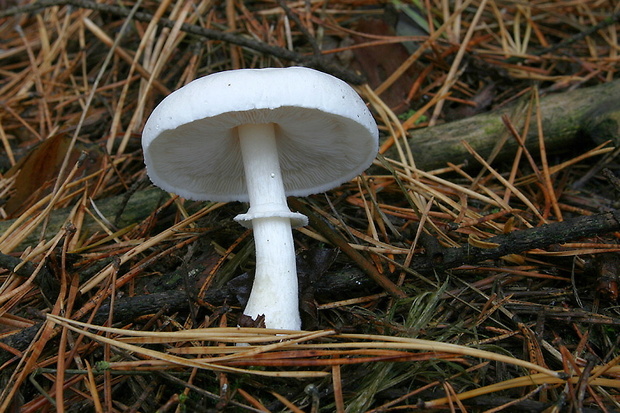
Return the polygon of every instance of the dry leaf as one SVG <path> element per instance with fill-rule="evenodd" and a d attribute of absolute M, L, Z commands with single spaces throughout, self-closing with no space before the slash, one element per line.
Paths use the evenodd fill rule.
<path fill-rule="evenodd" d="M 9 216 L 15 216 L 24 211 L 39 199 L 51 192 L 61 168 L 62 163 L 70 144 L 71 138 L 66 134 L 62 133 L 53 136 L 36 145 L 14 166 L 6 173 L 5 177 L 17 176 L 14 186 L 15 190 L 7 201 L 4 208 Z M 76 163 L 82 152 L 86 152 L 87 156 L 74 178 L 78 179 L 100 170 L 105 159 L 99 146 L 92 144 L 77 142 L 71 151 L 69 162 L 69 168 Z"/>

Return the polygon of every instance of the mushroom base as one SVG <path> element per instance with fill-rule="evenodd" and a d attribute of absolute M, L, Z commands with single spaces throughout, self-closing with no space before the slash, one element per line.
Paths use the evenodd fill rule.
<path fill-rule="evenodd" d="M 272 217 L 264 219 L 254 219 L 253 226 L 256 249 L 256 267 L 254 283 L 244 314 L 256 319 L 259 315 L 264 315 L 267 328 L 291 330 L 301 330 L 301 322 L 299 313 L 298 284 L 296 269 L 295 254 L 290 219 Z"/>

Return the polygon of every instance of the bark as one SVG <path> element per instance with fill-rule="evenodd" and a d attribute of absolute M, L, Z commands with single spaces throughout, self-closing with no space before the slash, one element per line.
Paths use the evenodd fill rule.
<path fill-rule="evenodd" d="M 620 141 L 620 79 L 606 84 L 546 96 L 540 99 L 540 105 L 545 145 L 548 152 L 564 152 L 569 149 L 585 150 L 607 140 L 612 140 L 614 144 Z M 483 158 L 488 159 L 497 143 L 507 131 L 501 117 L 506 114 L 519 132 L 523 131 L 523 122 L 518 122 L 517 118 L 523 106 L 520 102 L 503 109 L 432 127 L 411 131 L 408 141 L 417 167 L 424 170 L 430 170 L 445 167 L 447 162 L 458 164 L 464 163 L 470 166 L 479 164 L 460 141 L 467 141 Z M 526 139 L 526 146 L 533 155 L 539 154 L 538 135 L 535 116 L 533 116 L 529 128 L 529 132 Z M 509 136 L 497 159 L 502 160 L 510 159 L 516 152 L 518 144 L 514 138 Z M 384 155 L 388 158 L 399 159 L 396 148 L 392 147 Z"/>

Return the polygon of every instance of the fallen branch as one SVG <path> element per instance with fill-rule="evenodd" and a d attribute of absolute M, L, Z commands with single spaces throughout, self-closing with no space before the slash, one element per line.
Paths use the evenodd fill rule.
<path fill-rule="evenodd" d="M 620 211 L 613 211 L 587 216 L 581 216 L 563 221 L 499 235 L 483 240 L 486 248 L 482 248 L 469 245 L 453 248 L 446 248 L 442 251 L 437 251 L 431 256 L 419 256 L 412 259 L 410 267 L 421 273 L 437 271 L 456 268 L 463 265 L 473 265 L 489 260 L 498 259 L 504 256 L 521 253 L 525 251 L 546 247 L 556 244 L 561 244 L 583 238 L 599 236 L 613 232 L 620 231 Z"/>
<path fill-rule="evenodd" d="M 571 149 L 586 150 L 609 139 L 614 143 L 620 142 L 620 79 L 606 84 L 551 95 L 541 98 L 540 105 L 545 142 L 547 152 L 564 152 Z M 476 161 L 461 142 L 465 141 L 483 158 L 488 159 L 498 142 L 507 129 L 502 119 L 506 114 L 518 131 L 524 130 L 523 122 L 518 122 L 517 118 L 523 109 L 518 103 L 503 109 L 440 125 L 411 131 L 407 141 L 412 150 L 417 169 L 430 170 L 445 167 L 447 163 L 477 165 Z M 539 154 L 539 143 L 536 124 L 536 116 L 532 116 L 525 145 L 532 154 Z M 519 146 L 515 139 L 508 138 L 496 160 L 512 160 Z M 392 147 L 384 155 L 388 158 L 398 159 L 396 148 Z"/>

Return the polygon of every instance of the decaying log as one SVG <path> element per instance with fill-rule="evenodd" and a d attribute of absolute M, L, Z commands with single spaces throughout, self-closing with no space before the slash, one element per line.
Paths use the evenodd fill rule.
<path fill-rule="evenodd" d="M 127 198 L 125 194 L 94 201 L 97 208 L 107 220 L 114 223 L 118 214 L 121 213 L 116 225 L 121 228 L 133 223 L 139 223 L 151 214 L 169 195 L 158 188 L 150 187 L 144 190 L 137 191 L 133 193 Z M 48 239 L 56 235 L 67 222 L 67 218 L 73 207 L 69 207 L 52 211 L 49 216 L 46 228 L 46 234 L 50 235 L 42 238 L 40 230 L 33 231 L 30 235 L 25 238 L 20 246 L 24 246 L 35 245 L 41 238 Z M 100 226 L 88 215 L 86 215 L 82 227 L 83 233 L 92 233 L 95 231 L 101 231 Z M 9 220 L 0 221 L 0 234 L 4 233 L 17 220 L 11 219 Z"/>
<path fill-rule="evenodd" d="M 604 141 L 611 140 L 615 143 L 620 142 L 620 79 L 609 83 L 546 96 L 540 99 L 540 104 L 545 146 L 547 152 L 562 152 L 572 148 L 582 150 L 591 148 Z M 461 141 L 465 141 L 484 158 L 487 159 L 500 139 L 505 135 L 507 130 L 502 120 L 502 116 L 507 115 L 519 133 L 523 130 L 523 122 L 518 119 L 528 103 L 518 102 L 503 109 L 440 125 L 411 131 L 408 143 L 413 153 L 416 167 L 423 170 L 430 170 L 445 167 L 446 163 L 476 165 L 477 161 L 466 149 Z M 535 112 L 529 126 L 529 132 L 526 139 L 526 146 L 533 155 L 539 154 L 538 135 Z M 518 147 L 518 142 L 509 136 L 496 159 L 500 160 L 512 159 Z M 397 149 L 393 147 L 384 154 L 388 158 L 398 159 Z"/>

